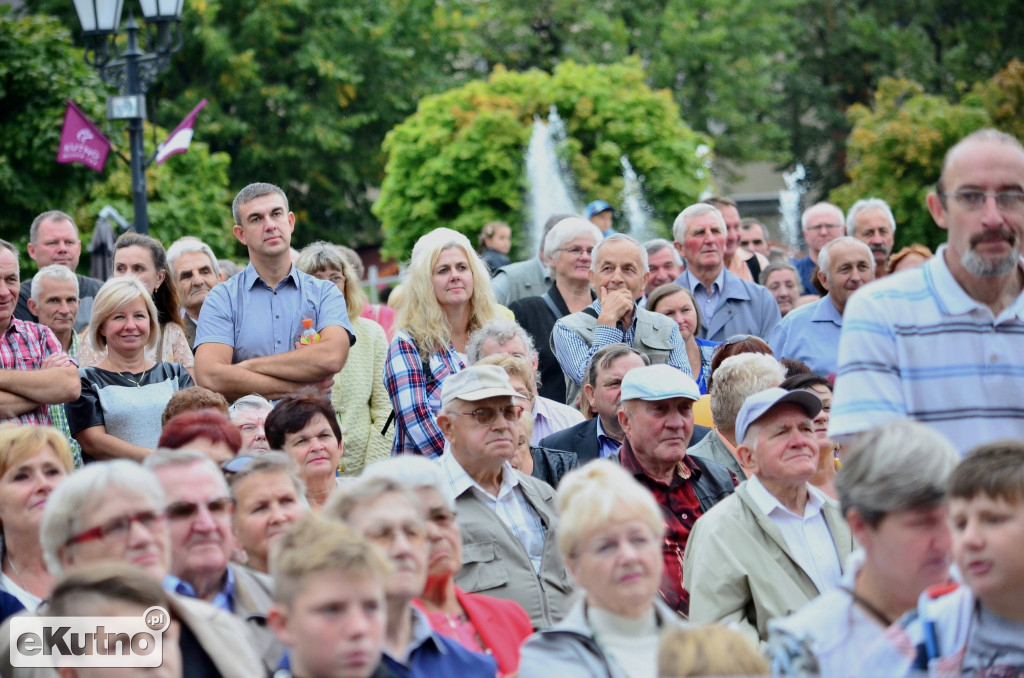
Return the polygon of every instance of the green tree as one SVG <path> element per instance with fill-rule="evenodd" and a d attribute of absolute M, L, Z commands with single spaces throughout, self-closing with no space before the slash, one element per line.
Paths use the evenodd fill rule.
<path fill-rule="evenodd" d="M 669 222 L 682 207 L 694 201 L 709 184 L 696 151 L 707 139 L 689 129 L 680 119 L 679 110 L 667 92 L 650 90 L 637 60 L 624 63 L 606 66 L 581 66 L 569 61 L 558 65 L 551 75 L 535 70 L 517 74 L 498 68 L 488 79 L 421 100 L 418 112 L 390 132 L 383 147 L 390 154 L 380 197 L 374 209 L 383 224 L 386 254 L 406 258 L 418 237 L 439 226 L 449 226 L 474 238 L 487 221 L 502 220 L 521 228 L 528 218 L 523 207 L 524 154 L 535 115 L 545 116 L 553 104 L 566 123 L 568 158 L 581 190 L 587 195 L 618 195 L 623 186 L 620 157 L 625 154 L 645 181 L 651 203 L 660 222 Z"/>

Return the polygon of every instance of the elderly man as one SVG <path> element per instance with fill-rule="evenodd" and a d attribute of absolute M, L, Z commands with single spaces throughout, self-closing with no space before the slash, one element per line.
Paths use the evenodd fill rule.
<path fill-rule="evenodd" d="M 674 282 L 681 272 L 683 264 L 682 259 L 669 240 L 658 238 L 644 242 L 644 247 L 647 252 L 650 277 L 645 288 L 645 297 L 658 287 L 662 285 Z"/>
<path fill-rule="evenodd" d="M 763 256 L 766 260 L 770 260 L 771 248 L 767 230 L 765 226 L 756 219 L 748 218 L 740 220 L 740 231 L 739 242 L 741 247 L 754 253 Z"/>
<path fill-rule="evenodd" d="M 51 425 L 48 406 L 73 401 L 80 397 L 81 385 L 76 364 L 63 350 L 61 344 L 49 328 L 34 322 L 23 321 L 14 317 L 20 286 L 19 264 L 17 251 L 11 243 L 0 239 L 0 423 L 7 421 L 35 425 Z"/>
<path fill-rule="evenodd" d="M 676 323 L 667 317 L 638 307 L 637 301 L 642 295 L 649 277 L 647 251 L 634 238 L 622 234 L 612 234 L 602 240 L 593 251 L 590 273 L 590 283 L 599 297 L 588 309 L 564 317 L 556 322 L 551 338 L 552 347 L 567 379 L 567 402 L 573 402 L 579 390 L 587 364 L 599 348 L 614 343 L 624 343 L 647 354 L 652 363 L 666 363 L 690 376 L 691 370 L 685 346 Z"/>
<path fill-rule="evenodd" d="M 554 214 L 545 223 L 538 247 L 538 256 L 533 258 L 504 266 L 495 271 L 492 280 L 492 289 L 498 302 L 504 306 L 523 298 L 542 295 L 550 286 L 553 280 L 544 262 L 544 246 L 547 235 L 556 224 L 566 218 L 578 216 L 573 214 Z"/>
<path fill-rule="evenodd" d="M 74 273 L 78 266 L 81 252 L 81 243 L 76 225 L 70 216 L 61 211 L 51 210 L 38 215 L 31 224 L 27 250 L 29 255 L 37 264 L 40 269 L 52 265 L 61 265 Z M 80 300 L 80 307 L 74 330 L 79 333 L 89 324 L 93 299 L 102 285 L 102 281 L 97 279 L 75 274 L 78 282 L 78 293 Z M 26 281 L 20 288 L 15 317 L 27 321 L 37 321 L 35 313 L 29 306 L 28 302 L 31 296 L 31 281 Z"/>
<path fill-rule="evenodd" d="M 736 434 L 737 417 L 742 406 L 748 397 L 766 389 L 779 386 L 785 378 L 786 371 L 782 364 L 770 355 L 751 353 L 743 353 L 724 359 L 716 370 L 710 394 L 710 404 L 715 428 L 699 442 L 692 445 L 688 450 L 689 455 L 709 459 L 726 467 L 742 480 L 747 480 L 748 474 L 741 464 L 738 451 L 739 443 Z"/>
<path fill-rule="evenodd" d="M 844 236 L 825 245 L 819 254 L 819 280 L 828 293 L 819 300 L 800 307 L 788 314 L 776 327 L 769 339 L 769 345 L 778 359 L 789 358 L 802 361 L 816 373 L 822 376 L 835 375 L 838 365 L 838 347 L 845 309 L 850 296 L 861 287 L 874 279 L 875 261 L 867 244 L 853 237 Z"/>
<path fill-rule="evenodd" d="M 775 300 L 783 319 L 791 311 L 798 306 L 801 300 L 802 283 L 800 279 L 799 273 L 793 265 L 787 262 L 774 262 L 761 271 L 759 283 L 768 290 Z M 818 299 L 817 294 L 811 299 Z"/>
<path fill-rule="evenodd" d="M 273 602 L 273 590 L 271 577 L 230 562 L 235 543 L 231 526 L 232 502 L 227 484 L 221 470 L 199 451 L 159 449 L 147 457 L 144 465 L 155 473 L 166 496 L 171 565 L 163 586 L 168 590 L 187 597 L 201 599 L 245 621 L 258 645 L 265 667 L 272 672 L 284 652 L 284 647 L 266 623 L 266 616 Z"/>
<path fill-rule="evenodd" d="M 869 246 L 875 262 L 876 279 L 885 275 L 887 261 L 893 249 L 896 226 L 895 219 L 890 207 L 885 201 L 877 198 L 859 199 L 849 210 L 846 219 L 846 231 L 848 236 L 852 236 Z"/>
<path fill-rule="evenodd" d="M 660 592 L 668 605 L 682 615 L 687 615 L 690 599 L 683 586 L 682 563 L 688 540 L 697 520 L 734 491 L 736 480 L 734 475 L 718 463 L 697 457 L 690 457 L 687 452 L 693 429 L 693 403 L 701 398 L 699 388 L 691 377 L 674 372 L 666 366 L 654 365 L 631 370 L 623 379 L 621 393 L 622 404 L 618 416 L 625 438 L 618 459 L 624 468 L 652 493 L 662 510 L 667 528 L 663 550 L 664 568 Z"/>
<path fill-rule="evenodd" d="M 839 370 L 829 428 L 831 438 L 858 433 L 893 417 L 905 416 L 927 423 L 948 437 L 963 453 L 979 444 L 1002 438 L 1024 439 L 1024 381 L 1020 358 L 1024 353 L 1024 279 L 1024 149 L 1016 138 L 991 129 L 968 135 L 947 152 L 936 190 L 928 194 L 928 205 L 935 223 L 948 232 L 948 243 L 931 259 L 916 269 L 873 283 L 853 298 L 846 313 L 839 351 Z"/>
<path fill-rule="evenodd" d="M 673 227 L 674 245 L 686 261 L 687 270 L 675 281 L 692 292 L 702 311 L 703 323 L 699 334 L 701 338 L 720 342 L 735 334 L 749 334 L 764 338 L 770 335 L 780 317 L 778 307 L 771 295 L 760 285 L 740 279 L 725 268 L 726 225 L 722 215 L 714 206 L 704 203 L 688 206 L 676 217 Z"/>
<path fill-rule="evenodd" d="M 726 269 L 741 279 L 750 282 L 757 282 L 761 270 L 769 264 L 767 256 L 750 251 L 741 246 L 741 229 L 742 221 L 739 215 L 737 203 L 730 198 L 722 196 L 713 196 L 703 201 L 712 205 L 722 214 L 726 227 L 727 235 L 724 250 L 724 261 Z"/>
<path fill-rule="evenodd" d="M 808 256 L 793 259 L 792 262 L 800 274 L 803 287 L 803 294 L 812 295 L 819 295 L 813 283 L 814 270 L 818 263 L 818 255 L 822 248 L 831 241 L 843 235 L 844 226 L 844 215 L 842 209 L 832 203 L 824 202 L 819 202 L 806 209 L 801 216 L 801 226 L 803 235 L 808 247 Z"/>
<path fill-rule="evenodd" d="M 543 482 L 514 470 L 509 463 L 515 453 L 518 434 L 517 421 L 523 410 L 504 370 L 494 365 L 473 366 L 448 377 L 442 387 L 442 407 L 437 421 L 451 449 L 440 460 L 448 491 L 456 503 L 458 523 L 463 533 L 463 568 L 456 577 L 456 584 L 470 592 L 482 592 L 519 603 L 528 614 L 535 628 L 549 626 L 560 620 L 569 607 L 572 585 L 556 546 L 557 519 L 552 488 Z"/>
<path fill-rule="evenodd" d="M 197 238 L 186 236 L 173 243 L 167 251 L 167 260 L 172 272 L 184 314 L 183 318 L 186 335 L 190 347 L 194 348 L 196 330 L 201 309 L 211 289 L 220 282 L 220 266 L 210 247 Z"/>
<path fill-rule="evenodd" d="M 497 354 L 507 354 L 528 361 L 534 373 L 538 371 L 538 355 L 529 334 L 515 322 L 504 318 L 496 318 L 489 321 L 470 335 L 466 347 L 469 363 L 474 364 L 484 358 Z M 534 379 L 534 389 L 528 398 L 532 405 L 532 410 L 527 414 L 533 418 L 533 428 L 534 438 L 530 444 L 535 445 L 543 438 L 576 425 L 584 421 L 583 415 L 576 409 L 550 399 L 540 396 Z"/>
<path fill-rule="evenodd" d="M 768 620 L 792 614 L 812 599 L 839 585 L 844 564 L 853 547 L 851 533 L 837 506 L 808 482 L 817 470 L 819 452 L 811 419 L 821 410 L 822 402 L 810 391 L 788 391 L 775 387 L 748 397 L 738 415 L 736 432 L 741 444 L 737 451 L 742 465 L 750 471 L 750 478 L 738 487 L 734 495 L 707 513 L 694 529 L 684 563 L 684 584 L 691 597 L 690 620 L 699 624 L 719 622 L 733 623 L 754 643 L 767 640 Z"/>
<path fill-rule="evenodd" d="M 196 383 L 222 394 L 230 400 L 255 392 L 273 400 L 311 385 L 330 390 L 334 375 L 342 369 L 354 339 L 343 296 L 334 283 L 305 274 L 293 266 L 289 247 L 296 217 L 289 211 L 287 197 L 278 186 L 257 182 L 244 187 L 233 200 L 234 235 L 248 250 L 250 263 L 243 272 L 211 290 L 203 305 L 195 339 Z M 298 343 L 305 318 L 311 318 L 320 341 L 305 346 Z"/>
<path fill-rule="evenodd" d="M 248 451 L 257 452 L 270 450 L 270 445 L 266 438 L 265 423 L 267 417 L 273 408 L 273 404 L 258 394 L 251 394 L 238 399 L 229 406 L 228 411 L 232 423 L 238 427 L 242 440 L 241 451 Z"/>

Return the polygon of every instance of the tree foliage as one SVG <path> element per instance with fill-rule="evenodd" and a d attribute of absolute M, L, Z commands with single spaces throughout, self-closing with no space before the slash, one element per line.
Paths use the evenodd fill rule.
<path fill-rule="evenodd" d="M 389 155 L 386 175 L 375 211 L 383 225 L 387 254 L 405 258 L 420 235 L 444 225 L 474 237 L 488 220 L 503 220 L 518 228 L 526 225 L 528 216 L 523 207 L 524 155 L 535 114 L 546 118 L 552 104 L 566 123 L 568 159 L 581 190 L 587 195 L 618 195 L 623 187 L 620 158 L 626 154 L 638 173 L 643 175 L 657 219 L 668 221 L 708 186 L 701 162 L 696 157 L 697 147 L 707 141 L 680 121 L 679 110 L 667 92 L 650 90 L 645 84 L 645 74 L 635 59 L 625 63 L 606 66 L 583 66 L 564 61 L 551 75 L 535 70 L 517 74 L 497 68 L 490 78 L 422 100 L 417 113 L 390 132 L 383 146 Z"/>

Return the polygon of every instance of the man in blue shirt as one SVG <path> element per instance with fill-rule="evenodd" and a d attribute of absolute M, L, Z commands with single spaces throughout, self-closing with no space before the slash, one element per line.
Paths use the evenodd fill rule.
<path fill-rule="evenodd" d="M 230 401 L 253 392 L 273 400 L 311 384 L 328 389 L 335 375 L 344 365 L 349 348 L 354 341 L 343 295 L 332 282 L 319 280 L 294 268 L 290 256 L 290 245 L 295 219 L 283 190 L 271 184 L 257 183 L 243 188 L 233 202 L 234 236 L 248 249 L 250 264 L 242 272 L 211 290 L 202 308 L 195 339 L 196 379 L 201 386 L 223 393 Z M 311 318 L 320 340 L 308 345 L 298 344 L 304 318 Z"/>

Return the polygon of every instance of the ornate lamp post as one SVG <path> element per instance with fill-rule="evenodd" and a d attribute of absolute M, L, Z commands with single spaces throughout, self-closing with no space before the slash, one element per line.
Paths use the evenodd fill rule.
<path fill-rule="evenodd" d="M 138 34 L 143 31 L 131 12 L 124 27 L 128 43 L 122 52 L 117 42 L 124 0 L 73 0 L 86 42 L 85 61 L 95 67 L 104 81 L 118 87 L 121 96 L 110 96 L 107 101 L 107 118 L 113 120 L 128 120 L 135 230 L 140 233 L 149 232 L 145 171 L 147 164 L 143 140 L 143 125 L 146 115 L 145 94 L 159 73 L 168 68 L 171 57 L 182 48 L 181 16 L 184 0 L 138 0 L 145 20 L 145 44 L 149 51 L 142 51 Z"/>

